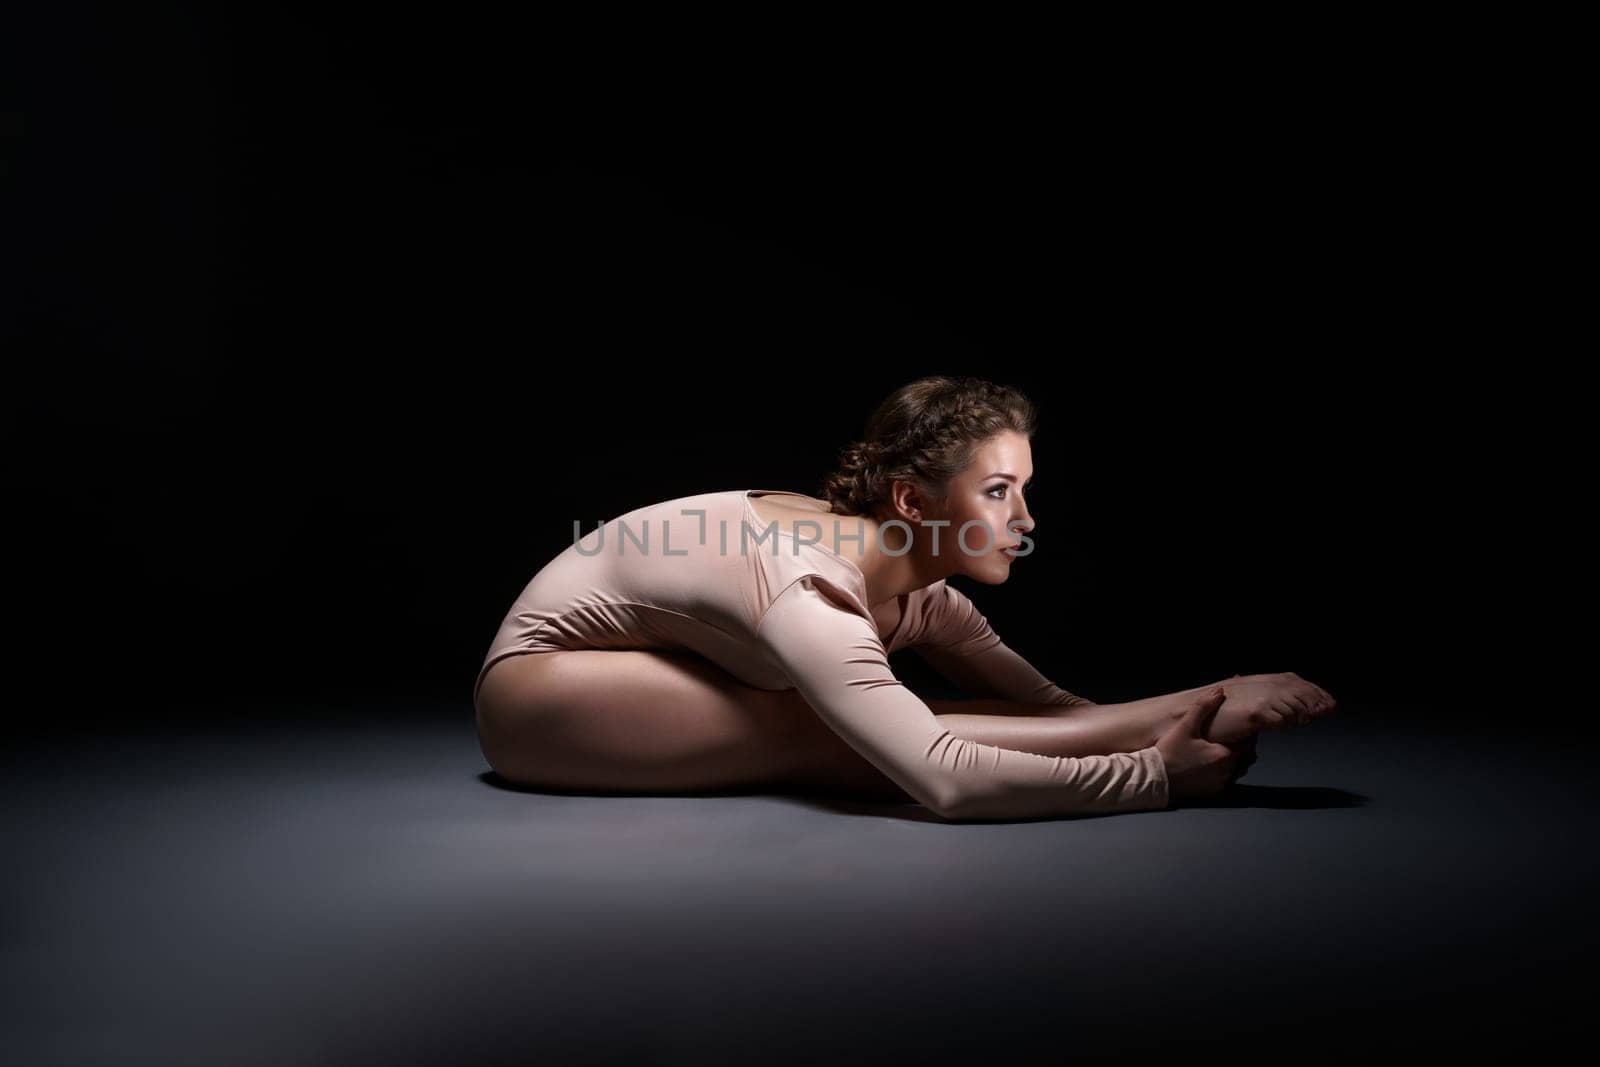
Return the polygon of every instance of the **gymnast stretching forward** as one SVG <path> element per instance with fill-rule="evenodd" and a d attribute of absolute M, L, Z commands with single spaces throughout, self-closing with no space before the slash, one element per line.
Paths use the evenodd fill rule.
<path fill-rule="evenodd" d="M 534 576 L 506 613 L 474 683 L 476 728 L 484 756 L 497 775 L 516 783 L 567 790 L 652 793 L 793 786 L 924 806 L 943 820 L 1017 819 L 1159 809 L 1221 792 L 1253 762 L 1256 733 L 1305 724 L 1337 706 L 1327 691 L 1290 673 L 1232 677 L 1217 684 L 1125 703 L 1098 704 L 1060 688 L 1004 642 L 950 576 L 999 585 L 1029 547 L 1034 406 L 1016 389 L 972 378 L 928 377 L 904 385 L 881 403 L 818 497 L 780 490 L 723 490 L 652 503 L 603 523 L 562 551 Z M 895 678 L 886 657 L 909 647 L 972 699 L 923 701 Z"/>

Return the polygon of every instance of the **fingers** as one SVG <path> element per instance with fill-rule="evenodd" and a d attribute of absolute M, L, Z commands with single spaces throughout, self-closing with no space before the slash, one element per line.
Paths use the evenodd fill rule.
<path fill-rule="evenodd" d="M 1216 686 L 1191 702 L 1189 713 L 1192 730 L 1195 736 L 1202 737 L 1207 733 L 1218 710 L 1226 698 L 1221 686 Z"/>
<path fill-rule="evenodd" d="M 1216 744 L 1213 749 L 1212 762 L 1213 769 L 1219 776 L 1217 780 L 1219 792 L 1233 783 L 1241 772 L 1241 763 L 1240 758 L 1231 746 Z"/>
<path fill-rule="evenodd" d="M 1253 762 L 1256 757 L 1256 747 L 1254 734 L 1250 737 L 1236 742 L 1224 742 L 1236 759 L 1242 764 Z"/>
<path fill-rule="evenodd" d="M 1225 773 L 1232 773 L 1237 763 L 1237 758 L 1235 752 L 1230 746 L 1218 743 L 1211 743 L 1208 755 L 1208 762 L 1214 767 L 1219 768 Z"/>

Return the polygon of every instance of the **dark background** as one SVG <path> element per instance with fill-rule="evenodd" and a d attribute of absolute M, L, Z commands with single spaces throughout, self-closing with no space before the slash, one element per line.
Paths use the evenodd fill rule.
<path fill-rule="evenodd" d="M 81 1063 L 120 1049 L 206 1048 L 205 1062 L 446 1062 L 609 1062 L 675 1042 L 687 1063 L 847 1059 L 876 1043 L 921 1062 L 974 1061 L 1028 1041 L 1081 1058 L 1249 1053 L 1281 1042 L 1301 1063 L 1576 1045 L 1593 957 L 1593 815 L 1581 573 L 1557 551 L 1590 526 L 1541 520 L 1546 500 L 1585 502 L 1591 478 L 1556 471 L 1588 433 L 1581 350 L 1547 313 L 1586 277 L 1514 242 L 1534 232 L 1575 243 L 1538 142 L 1584 144 L 1539 90 L 1564 75 L 1509 70 L 1502 52 L 1521 48 L 1546 68 L 1547 40 L 1458 40 L 1460 19 L 1408 31 L 1395 16 L 1306 27 L 1137 12 L 1134 28 L 945 25 L 956 38 L 924 41 L 928 15 L 871 35 L 858 11 L 646 26 L 619 11 L 583 30 L 491 11 L 172 5 L 117 10 L 31 4 L 7 33 L 0 271 L 8 554 L 7 733 L 73 733 L 0 750 L 0 847 L 19 876 L 0 883 L 12 1045 Z M 1254 671 L 1296 670 L 1341 698 L 1339 714 L 1278 745 L 1230 797 L 1161 818 L 975 828 L 898 825 L 881 806 L 522 794 L 488 772 L 472 736 L 471 683 L 502 615 L 531 575 L 585 526 L 654 500 L 733 487 L 811 491 L 886 392 L 928 373 L 979 375 L 1022 387 L 1043 415 L 1034 445 L 1036 550 L 1002 587 L 964 586 L 1004 637 L 1067 689 L 1113 701 Z M 913 685 L 935 683 L 904 654 L 895 665 Z"/>
<path fill-rule="evenodd" d="M 1481 554 L 1484 506 L 1517 492 L 1505 451 L 1485 433 L 1485 398 L 1507 389 L 1503 374 L 1462 355 L 1488 328 L 1463 282 L 1484 227 L 1461 226 L 1454 119 L 1359 80 L 1294 86 L 1216 71 L 1155 82 L 1070 61 L 998 63 L 992 76 L 936 55 L 904 71 L 868 47 L 848 72 L 807 52 L 752 47 L 716 66 L 634 42 L 631 49 L 488 20 L 257 8 L 242 12 L 47 13 L 7 131 L 13 232 L 20 237 L 9 445 L 23 659 L 44 697 L 24 713 L 31 725 L 270 715 L 370 701 L 401 715 L 469 716 L 470 683 L 502 615 L 527 579 L 583 525 L 658 499 L 736 486 L 813 491 L 884 394 L 924 373 L 973 374 L 1021 386 L 1043 414 L 1034 444 L 1036 549 L 1004 587 L 965 586 L 1004 637 L 1065 687 L 1105 701 L 1198 684 L 1237 672 L 1297 670 L 1357 709 L 1483 716 L 1482 673 L 1502 652 L 1484 636 L 1494 563 Z"/>

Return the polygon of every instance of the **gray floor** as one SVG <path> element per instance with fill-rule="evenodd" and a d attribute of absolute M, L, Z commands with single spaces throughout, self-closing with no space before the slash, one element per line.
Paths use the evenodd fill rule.
<path fill-rule="evenodd" d="M 27 740 L 5 753 L 4 1031 L 10 1062 L 21 1064 L 263 1064 L 812 1062 L 896 1051 L 924 1063 L 1221 1054 L 1317 1060 L 1376 1052 L 1549 1052 L 1579 1031 L 1593 969 L 1594 816 L 1584 750 L 1399 723 L 1398 710 L 1348 708 L 1307 730 L 1263 737 L 1259 762 L 1227 802 L 1175 811 L 1021 823 L 943 824 L 916 809 L 786 795 L 580 796 L 508 790 L 485 768 L 467 715 L 426 725 L 330 711 L 324 722 Z"/>

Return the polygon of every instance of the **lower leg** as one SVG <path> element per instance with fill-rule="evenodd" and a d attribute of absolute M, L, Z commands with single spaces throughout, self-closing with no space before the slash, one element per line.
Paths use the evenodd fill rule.
<path fill-rule="evenodd" d="M 1123 703 L 1041 707 L 994 699 L 926 701 L 942 725 L 958 737 L 990 745 L 1050 756 L 1082 756 L 1136 751 L 1154 744 L 1181 714 L 1183 706 L 1182 694 L 1172 694 Z"/>

